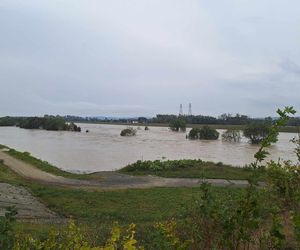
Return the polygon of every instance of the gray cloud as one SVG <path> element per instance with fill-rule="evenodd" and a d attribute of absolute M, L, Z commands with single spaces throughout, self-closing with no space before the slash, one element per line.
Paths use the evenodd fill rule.
<path fill-rule="evenodd" d="M 286 105 L 294 105 L 299 111 L 300 73 L 299 69 L 300 57 L 299 42 L 300 30 L 294 28 L 300 25 L 300 2 L 293 0 L 284 6 L 280 0 L 256 1 L 241 0 L 219 1 L 142 0 L 124 1 L 119 0 L 107 1 L 75 1 L 1 0 L 0 5 L 0 85 L 1 89 L 0 108 L 0 115 L 64 114 L 87 115 L 153 115 L 157 113 L 177 113 L 179 104 L 192 102 L 194 113 L 217 115 L 224 112 L 243 112 L 253 116 L 268 115 L 279 107 Z"/>

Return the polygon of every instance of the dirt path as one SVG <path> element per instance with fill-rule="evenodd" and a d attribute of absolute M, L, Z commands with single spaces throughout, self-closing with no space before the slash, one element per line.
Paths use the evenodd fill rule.
<path fill-rule="evenodd" d="M 49 184 L 63 186 L 68 186 L 76 188 L 93 188 L 105 190 L 110 189 L 142 188 L 157 187 L 189 187 L 198 186 L 204 181 L 216 186 L 228 186 L 233 185 L 241 187 L 247 186 L 249 182 L 242 180 L 207 179 L 203 180 L 194 178 L 165 178 L 153 176 L 131 176 L 114 172 L 99 172 L 103 178 L 100 180 L 79 180 L 66 178 L 45 172 L 31 165 L 10 156 L 6 153 L 0 150 L 0 159 L 4 159 L 4 164 L 10 168 L 15 172 L 26 179 Z"/>
<path fill-rule="evenodd" d="M 16 217 L 18 219 L 29 221 L 49 221 L 53 222 L 57 221 L 61 221 L 62 219 L 31 195 L 26 189 L 22 187 L 18 187 L 8 184 L 4 183 L 0 183 L 0 216 L 4 216 L 7 206 L 15 206 L 18 213 Z"/>

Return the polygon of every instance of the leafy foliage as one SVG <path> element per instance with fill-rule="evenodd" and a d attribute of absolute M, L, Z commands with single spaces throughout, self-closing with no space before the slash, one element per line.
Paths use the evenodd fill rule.
<path fill-rule="evenodd" d="M 194 139 L 211 140 L 217 140 L 219 136 L 219 133 L 214 129 L 208 126 L 204 126 L 201 128 L 192 128 L 189 133 L 188 138 L 190 139 Z"/>
<path fill-rule="evenodd" d="M 122 136 L 135 136 L 137 131 L 133 128 L 132 127 L 128 127 L 128 128 L 122 130 L 120 134 Z"/>
<path fill-rule="evenodd" d="M 241 135 L 239 130 L 229 129 L 222 134 L 222 138 L 224 141 L 235 142 L 239 142 L 241 139 Z"/>
<path fill-rule="evenodd" d="M 258 144 L 262 142 L 268 135 L 270 128 L 270 124 L 264 123 L 254 123 L 247 125 L 243 132 L 244 136 L 249 139 L 252 144 Z"/>
<path fill-rule="evenodd" d="M 287 121 L 290 119 L 290 115 L 294 115 L 296 112 L 293 107 L 287 107 L 283 110 L 278 109 L 277 112 L 280 117 L 280 118 L 276 120 L 274 124 L 268 128 L 268 131 L 266 135 L 261 141 L 261 145 L 258 151 L 254 156 L 256 160 L 254 164 L 252 165 L 255 169 L 256 168 L 258 167 L 258 163 L 261 163 L 269 154 L 270 153 L 264 149 L 268 147 L 273 143 L 277 142 L 279 127 L 282 126 L 286 125 Z"/>
<path fill-rule="evenodd" d="M 38 129 L 53 130 L 57 131 L 58 130 L 63 130 L 80 132 L 81 130 L 82 129 L 72 122 L 70 123 L 66 123 L 65 119 L 63 117 L 59 116 L 52 116 L 46 115 L 43 117 L 6 117 L 0 118 L 0 126 L 17 126 L 21 128 L 30 129 Z"/>
<path fill-rule="evenodd" d="M 68 249 L 77 250 L 133 250 L 143 249 L 143 247 L 138 247 L 135 238 L 135 225 L 131 224 L 126 231 L 126 233 L 122 235 L 122 229 L 116 222 L 111 232 L 111 236 L 106 242 L 105 246 L 91 246 L 89 242 L 85 238 L 80 228 L 71 220 L 69 224 L 69 229 L 63 232 L 50 231 L 46 239 L 44 240 L 35 239 L 29 235 L 17 235 L 16 240 L 13 250 L 25 250 L 29 249 L 34 250 L 38 250 L 42 249 L 49 250 L 64 250 Z"/>
<path fill-rule="evenodd" d="M 181 131 L 182 132 L 186 131 L 186 121 L 181 117 L 180 117 L 173 119 L 169 124 L 170 131 L 171 130 L 177 132 Z"/>
<path fill-rule="evenodd" d="M 8 207 L 4 217 L 0 217 L 0 249 L 12 249 L 13 245 L 14 245 L 15 235 L 15 234 L 12 227 L 12 222 L 16 221 L 15 220 L 15 216 L 17 213 L 16 209 L 13 207 Z"/>
<path fill-rule="evenodd" d="M 217 140 L 219 136 L 219 133 L 214 129 L 208 126 L 204 126 L 200 129 L 199 134 L 199 139 L 208 140 Z"/>
<path fill-rule="evenodd" d="M 188 136 L 189 139 L 195 140 L 200 138 L 200 129 L 198 128 L 192 128 L 189 133 Z"/>

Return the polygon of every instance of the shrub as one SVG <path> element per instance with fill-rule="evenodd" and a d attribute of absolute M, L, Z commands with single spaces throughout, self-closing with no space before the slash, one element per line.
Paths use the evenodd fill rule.
<path fill-rule="evenodd" d="M 179 131 L 183 132 L 186 131 L 186 122 L 181 118 L 178 118 L 174 119 L 174 120 L 170 122 L 169 127 L 172 131 L 179 132 Z"/>
<path fill-rule="evenodd" d="M 200 129 L 198 128 L 192 128 L 189 133 L 188 138 L 193 140 L 198 139 L 200 139 Z"/>
<path fill-rule="evenodd" d="M 140 250 L 145 248 L 137 246 L 137 241 L 135 238 L 135 225 L 133 224 L 130 225 L 124 234 L 123 230 L 116 222 L 111 232 L 111 235 L 104 246 L 99 246 L 95 247 L 90 244 L 85 238 L 83 233 L 81 229 L 71 220 L 69 224 L 69 228 L 63 232 L 58 232 L 53 230 L 49 232 L 45 240 L 34 239 L 31 235 L 19 236 L 16 237 L 16 241 L 14 245 L 14 250 L 23 250 L 27 249 L 36 250 L 45 249 L 65 250 L 69 249 L 78 250 L 118 250 L 116 249 L 125 250 Z"/>
<path fill-rule="evenodd" d="M 241 139 L 241 135 L 239 130 L 228 129 L 228 130 L 223 133 L 222 135 L 222 139 L 225 141 L 235 142 L 239 142 Z"/>
<path fill-rule="evenodd" d="M 219 132 L 216 131 L 216 129 L 214 129 L 208 126 L 204 126 L 204 127 L 200 129 L 199 134 L 199 139 L 208 140 L 217 140 L 219 137 Z"/>
<path fill-rule="evenodd" d="M 266 123 L 253 123 L 251 124 L 246 126 L 243 132 L 244 136 L 250 140 L 251 144 L 258 144 L 264 140 L 268 135 L 270 131 L 271 125 Z M 277 136 L 276 135 L 276 140 L 275 140 L 271 142 L 276 142 L 277 138 Z M 278 136 L 278 131 L 277 134 Z"/>
<path fill-rule="evenodd" d="M 208 126 L 204 126 L 203 128 L 192 128 L 189 133 L 188 138 L 193 140 L 197 139 L 210 140 L 217 140 L 219 136 L 219 133 L 214 129 Z"/>
<path fill-rule="evenodd" d="M 122 136 L 135 136 L 136 134 L 136 130 L 134 128 L 130 127 L 127 128 L 122 130 L 120 134 Z"/>
<path fill-rule="evenodd" d="M 0 217 L 0 249 L 12 249 L 15 239 L 15 235 L 13 230 L 12 223 L 13 222 L 15 221 L 15 216 L 17 213 L 15 207 L 8 207 L 6 212 L 5 215 L 6 216 Z"/>

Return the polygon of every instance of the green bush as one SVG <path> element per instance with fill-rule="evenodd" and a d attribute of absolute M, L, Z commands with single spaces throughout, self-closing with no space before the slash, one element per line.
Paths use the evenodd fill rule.
<path fill-rule="evenodd" d="M 186 121 L 183 119 L 179 117 L 175 119 L 170 122 L 169 126 L 170 130 L 177 132 L 182 132 L 186 131 Z"/>
<path fill-rule="evenodd" d="M 136 130 L 134 128 L 130 127 L 127 128 L 122 130 L 120 134 L 122 136 L 135 136 L 136 134 Z"/>
<path fill-rule="evenodd" d="M 214 129 L 208 126 L 205 126 L 201 128 L 199 132 L 199 139 L 206 140 L 217 140 L 219 137 L 219 132 L 216 131 L 216 129 Z"/>
<path fill-rule="evenodd" d="M 241 139 L 241 135 L 239 130 L 227 129 L 229 130 L 225 131 L 222 135 L 222 139 L 225 141 L 234 142 L 239 142 Z"/>
<path fill-rule="evenodd" d="M 192 128 L 189 133 L 188 136 L 188 138 L 193 140 L 200 139 L 200 129 L 198 128 Z"/>
<path fill-rule="evenodd" d="M 270 131 L 271 125 L 267 123 L 253 123 L 251 124 L 246 126 L 243 132 L 244 136 L 250 140 L 251 144 L 258 144 L 262 142 L 268 135 Z M 277 136 L 276 135 L 276 140 L 275 140 L 271 142 L 276 142 L 277 138 Z M 278 133 L 277 134 L 278 136 Z"/>
<path fill-rule="evenodd" d="M 194 140 L 198 139 L 205 140 L 217 140 L 219 136 L 219 133 L 214 129 L 208 126 L 204 126 L 201 128 L 192 128 L 189 133 L 188 136 L 188 138 Z"/>
<path fill-rule="evenodd" d="M 15 234 L 13 230 L 12 223 L 13 222 L 15 221 L 15 216 L 17 213 L 16 209 L 13 207 L 8 207 L 4 217 L 0 217 L 0 249 L 5 249 L 9 250 L 13 248 L 15 240 Z"/>

